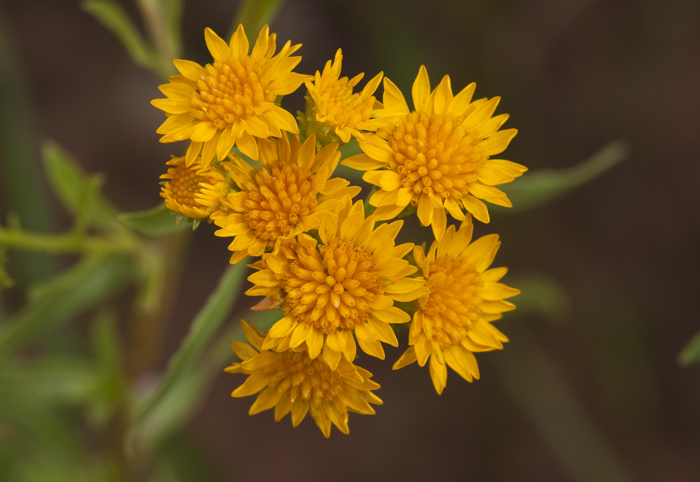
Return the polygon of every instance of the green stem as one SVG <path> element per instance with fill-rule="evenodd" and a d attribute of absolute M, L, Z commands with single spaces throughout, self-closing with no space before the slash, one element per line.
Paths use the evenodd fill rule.
<path fill-rule="evenodd" d="M 23 250 L 53 253 L 78 253 L 86 251 L 97 253 L 118 253 L 127 254 L 136 252 L 136 244 L 133 239 L 124 237 L 116 239 L 77 236 L 73 234 L 52 235 L 48 234 L 37 234 L 16 230 L 0 230 L 0 245 Z"/>
<path fill-rule="evenodd" d="M 169 29 L 162 10 L 157 0 L 138 0 L 137 4 L 155 47 L 159 55 L 157 69 L 160 75 L 165 78 L 175 73 L 172 59 L 177 57 L 176 47 L 173 42 Z"/>

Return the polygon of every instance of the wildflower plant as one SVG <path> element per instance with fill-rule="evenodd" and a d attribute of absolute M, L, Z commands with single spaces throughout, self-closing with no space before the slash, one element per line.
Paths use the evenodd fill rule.
<path fill-rule="evenodd" d="M 256 396 L 249 413 L 273 409 L 275 421 L 289 414 L 295 427 L 309 414 L 327 438 L 333 426 L 347 435 L 351 413 L 371 415 L 382 402 L 379 379 L 362 366 L 370 356 L 384 361 L 386 346 L 400 347 L 403 354 L 390 362 L 396 370 L 414 363 L 427 368 L 437 394 L 445 393 L 450 369 L 469 382 L 479 378 L 478 364 L 507 343 L 508 324 L 499 322 L 520 291 L 503 282 L 507 268 L 493 267 L 501 241 L 495 233 L 471 239 L 491 217 L 485 203 L 516 209 L 542 203 L 572 187 L 571 177 L 534 173 L 503 189 L 527 170 L 523 165 L 499 158 L 517 131 L 501 128 L 509 116 L 495 113 L 500 99 L 474 99 L 474 83 L 453 92 L 449 75 L 431 89 L 427 68 L 420 66 L 407 103 L 407 95 L 379 71 L 361 86 L 365 74 L 344 72 L 341 49 L 317 73 L 297 71 L 302 48 L 255 21 L 264 2 L 247 2 L 228 42 L 207 27 L 203 39 L 212 57 L 204 66 L 180 57 L 179 1 L 151 2 L 143 21 L 153 40 L 145 41 L 119 5 L 108 0 L 86 0 L 83 6 L 121 38 L 133 60 L 160 77 L 163 97 L 151 101 L 166 117 L 156 130 L 161 142 L 172 143 L 174 157 L 163 161 L 160 192 L 163 202 L 152 210 L 124 214 L 101 194 L 102 177 L 85 174 L 74 159 L 54 143 L 43 144 L 44 167 L 53 192 L 74 222 L 68 232 L 57 234 L 28 230 L 12 215 L 0 223 L 0 374 L 4 386 L 33 376 L 43 382 L 8 401 L 0 390 L 0 434 L 14 440 L 16 425 L 34 430 L 22 444 L 44 443 L 39 452 L 49 454 L 96 439 L 95 431 L 111 441 L 97 458 L 80 451 L 40 459 L 51 471 L 78 480 L 134 480 L 149 469 L 161 442 L 193 414 L 215 377 L 228 364 L 233 397 Z M 221 263 L 230 265 L 192 322 L 190 330 L 164 371 L 156 364 L 190 231 L 205 222 L 214 225 L 213 235 L 221 239 Z M 34 473 L 35 463 L 0 448 L 5 474 Z M 70 339 L 69 323 L 79 318 L 90 321 L 90 348 L 72 352 L 83 340 Z M 66 256 L 67 269 L 47 261 L 21 257 L 19 251 Z M 286 95 L 304 96 L 306 110 L 295 114 L 284 108 Z M 230 320 L 229 313 L 241 294 L 248 296 L 252 308 Z M 3 297 L 18 290 L 30 300 L 13 311 Z M 596 158 L 578 172 L 583 181 L 604 170 Z M 69 457 L 93 472 L 76 474 L 64 470 Z M 426 230 L 409 233 L 406 220 L 414 216 Z M 608 168 L 622 155 L 614 149 L 604 152 Z M 79 407 L 80 417 L 64 418 L 66 404 Z M 43 213 L 43 209 L 18 209 L 21 218 Z M 44 437 L 44 425 L 63 438 Z M 687 359 L 700 358 L 693 347 Z M 60 384 L 44 384 L 58 375 Z"/>
<path fill-rule="evenodd" d="M 234 397 L 260 393 L 250 413 L 276 406 L 276 420 L 292 409 L 294 426 L 308 409 L 327 438 L 330 433 L 330 421 L 347 434 L 347 411 L 331 396 L 352 397 L 352 384 L 331 382 L 354 366 L 358 350 L 384 360 L 383 344 L 399 346 L 395 330 L 411 321 L 408 350 L 393 366 L 398 369 L 416 360 L 422 366 L 429 360 L 430 373 L 438 394 L 445 389 L 448 365 L 469 382 L 480 376 L 473 353 L 503 348 L 507 338 L 490 324 L 515 305 L 503 300 L 520 292 L 497 283 L 506 269 L 487 270 L 500 243 L 494 234 L 470 244 L 472 215 L 482 222 L 490 221 L 483 199 L 505 207 L 512 204 L 494 185 L 510 182 L 527 169 L 518 163 L 491 158 L 503 151 L 517 131 L 498 131 L 508 115 L 492 116 L 500 99 L 472 101 L 474 83 L 453 96 L 448 75 L 431 91 L 426 68 L 421 66 L 412 90 L 414 109 L 410 110 L 400 89 L 385 77 L 383 103 L 373 96 L 384 74 L 376 74 L 361 91 L 354 91 L 364 74 L 341 78 L 342 51 L 314 76 L 292 72 L 300 57 L 288 57 L 300 48 L 289 43 L 273 58 L 275 35 L 264 25 L 250 57 L 243 27 L 239 26 L 228 45 L 208 28 L 204 37 L 215 61 L 204 68 L 185 60 L 174 61 L 181 74 L 160 88 L 170 99 L 152 101 L 169 116 L 158 132 L 165 134 L 161 141 L 190 140 L 182 169 L 194 168 L 163 187 L 167 207 L 183 215 L 207 213 L 209 221 L 220 227 L 216 236 L 231 237 L 232 265 L 252 256 L 249 296 L 263 296 L 255 310 L 277 310 L 281 313 L 265 335 L 244 324 L 254 348 L 234 345 L 235 352 L 246 360 L 226 370 L 250 375 Z M 342 177 L 332 177 L 341 157 L 338 147 L 356 138 L 363 153 L 344 159 L 343 165 L 365 172 L 362 179 L 376 188 L 368 200 L 373 209 L 366 213 L 364 201 L 354 199 L 362 189 Z M 422 225 L 431 226 L 435 240 L 427 256 L 415 243 L 396 243 L 407 215 L 417 215 Z M 298 114 L 300 127 L 289 122 L 292 114 L 269 102 L 279 95 L 292 93 L 300 83 L 305 78 L 306 111 Z M 302 390 L 304 404 L 296 405 L 299 388 L 308 382 L 330 387 L 321 392 Z M 463 223 L 459 230 L 447 225 L 446 211 Z M 300 372 L 319 373 L 320 378 L 304 378 Z M 215 203 L 210 198 L 212 192 L 221 194 Z M 181 194 L 189 181 L 188 196 Z M 353 383 L 368 383 L 362 376 Z"/>

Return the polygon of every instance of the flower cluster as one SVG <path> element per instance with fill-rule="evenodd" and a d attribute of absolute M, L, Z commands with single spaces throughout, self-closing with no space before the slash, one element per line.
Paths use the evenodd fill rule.
<path fill-rule="evenodd" d="M 472 100 L 473 82 L 454 96 L 448 75 L 432 91 L 426 68 L 421 66 L 412 89 L 412 109 L 396 85 L 379 73 L 356 92 L 363 75 L 341 77 L 342 51 L 314 76 L 293 72 L 301 58 L 293 55 L 300 47 L 288 41 L 277 53 L 276 38 L 265 25 L 252 48 L 241 25 L 227 43 L 207 28 L 204 38 L 214 60 L 203 67 L 191 61 L 175 60 L 179 74 L 159 88 L 166 98 L 151 102 L 168 116 L 158 130 L 162 142 L 190 141 L 185 156 L 171 159 L 161 194 L 167 208 L 195 221 L 207 220 L 217 226 L 216 236 L 230 238 L 231 264 L 253 256 L 250 295 L 264 297 L 253 309 L 281 310 L 279 319 L 266 334 L 242 321 L 248 343 L 231 342 L 240 360 L 225 371 L 249 375 L 232 396 L 258 395 L 250 414 L 274 408 L 276 421 L 290 413 L 294 427 L 309 413 L 327 438 L 332 425 L 348 434 L 348 412 L 374 414 L 371 404 L 383 403 L 373 392 L 380 387 L 369 372 L 355 364 L 358 351 L 384 360 L 384 344 L 399 346 L 395 329 L 408 326 L 408 348 L 394 365 L 395 370 L 417 361 L 421 367 L 428 363 L 430 376 L 438 394 L 446 387 L 447 365 L 469 382 L 480 376 L 474 353 L 501 349 L 507 338 L 492 323 L 515 306 L 506 300 L 520 292 L 499 282 L 508 270 L 490 267 L 501 242 L 495 234 L 472 241 L 473 219 L 489 223 L 487 203 L 510 207 L 507 196 L 495 186 L 512 181 L 527 169 L 522 165 L 492 157 L 502 153 L 517 131 L 500 129 L 508 115 L 493 116 L 499 98 Z M 431 228 L 435 239 L 428 250 L 413 243 L 396 243 L 405 217 L 415 214 L 422 225 Z M 362 188 L 333 175 L 340 164 L 363 172 L 362 179 L 374 187 L 367 205 L 356 199 Z M 306 86 L 306 110 L 295 119 L 278 101 L 295 90 Z M 356 141 L 363 153 L 341 160 L 339 145 Z M 378 101 L 374 93 L 383 81 L 383 99 Z M 459 225 L 448 223 L 448 213 Z"/>

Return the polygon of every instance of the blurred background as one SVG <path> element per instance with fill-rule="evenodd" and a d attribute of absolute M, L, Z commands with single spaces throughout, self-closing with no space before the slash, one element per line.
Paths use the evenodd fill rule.
<path fill-rule="evenodd" d="M 336 1 L 293 0 L 285 3 L 271 26 L 281 42 L 303 43 L 299 72 L 314 73 L 342 47 L 344 75 L 386 73 L 407 95 L 421 63 L 427 66 L 433 87 L 448 73 L 456 92 L 474 80 L 477 84 L 475 98 L 501 96 L 498 112 L 511 114 L 506 126 L 520 131 L 502 157 L 528 166 L 531 172 L 573 168 L 612 142 L 623 141 L 628 151 L 624 161 L 584 186 L 538 208 L 495 212 L 491 224 L 476 226 L 477 235 L 499 233 L 503 243 L 494 265 L 510 267 L 505 283 L 531 292 L 519 309 L 504 316 L 497 326 L 511 339 L 503 351 L 477 355 L 482 379 L 470 384 L 451 372 L 443 395 L 436 395 L 427 370 L 414 365 L 393 373 L 390 366 L 404 350 L 388 348 L 385 362 L 363 356 L 360 362 L 382 387 L 377 394 L 385 401 L 374 416 L 350 415 L 350 436 L 335 431 L 327 441 L 309 417 L 294 430 L 288 417 L 276 424 L 271 412 L 247 416 L 253 398 L 233 399 L 229 395 L 245 378 L 220 371 L 193 418 L 162 443 L 183 480 L 375 480 L 700 481 L 700 365 L 680 366 L 677 355 L 700 328 L 700 299 L 698 295 L 700 179 L 700 4 L 695 0 L 566 0 Z M 162 80 L 132 63 L 119 41 L 75 2 L 63 0 L 1 0 L 0 9 L 5 58 L 1 68 L 21 78 L 28 105 L 0 105 L 6 125 L 27 124 L 35 141 L 50 139 L 72 154 L 88 173 L 104 173 L 106 196 L 122 211 L 146 210 L 160 203 L 158 177 L 170 155 L 183 155 L 185 144 L 159 144 L 156 131 L 164 115 L 149 104 Z M 227 240 L 213 236 L 214 226 L 202 225 L 192 238 L 161 347 L 154 346 L 154 372 L 163 371 L 228 262 Z M 239 1 L 186 0 L 182 19 L 184 58 L 204 64 L 210 61 L 202 33 L 207 26 L 226 38 Z M 36 229 L 57 231 L 69 224 L 69 216 L 56 206 Z M 5 294 L 5 309 L 10 312 L 24 300 L 21 275 L 15 288 Z M 415 243 L 431 238 L 430 231 L 414 225 L 402 235 Z M 241 301 L 227 323 L 232 326 L 256 300 Z M 292 111 L 303 107 L 302 88 L 283 104 Z M 0 201 L 0 223 L 13 208 L 5 195 Z M 139 11 L 130 0 L 121 1 L 135 20 Z M 40 173 L 38 143 L 33 161 Z"/>

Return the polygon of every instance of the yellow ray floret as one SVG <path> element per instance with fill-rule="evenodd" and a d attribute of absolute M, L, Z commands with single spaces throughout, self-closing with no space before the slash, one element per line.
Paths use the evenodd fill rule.
<path fill-rule="evenodd" d="M 319 232 L 320 242 L 305 234 L 298 236 L 296 242 L 286 245 L 276 254 L 265 255 L 261 261 L 253 265 L 258 271 L 248 278 L 255 286 L 245 294 L 266 296 L 260 307 L 268 308 L 281 307 L 285 316 L 271 327 L 263 347 L 281 351 L 306 346 L 312 359 L 322 354 L 325 361 L 334 369 L 343 355 L 349 361 L 354 361 L 357 342 L 365 353 L 384 359 L 383 342 L 397 347 L 398 342 L 390 324 L 410 322 L 410 316 L 394 305 L 394 301 L 412 301 L 427 293 L 423 279 L 408 278 L 418 270 L 403 259 L 414 245 L 410 243 L 395 246 L 395 239 L 402 225 L 402 220 L 376 227 L 374 217 L 365 218 L 362 201 L 352 204 L 346 197 L 346 205 L 338 216 L 321 225 Z"/>
<path fill-rule="evenodd" d="M 253 48 L 249 54 L 249 42 L 241 24 L 236 31 L 228 44 L 209 28 L 205 29 L 205 39 L 214 62 L 203 66 L 189 60 L 174 60 L 175 65 L 181 75 L 170 77 L 169 83 L 160 86 L 160 90 L 168 98 L 152 100 L 152 105 L 164 111 L 169 118 L 156 130 L 162 136 L 161 143 L 191 140 L 186 156 L 187 164 L 191 164 L 200 151 L 205 164 L 216 156 L 220 160 L 224 159 L 235 144 L 241 152 L 252 159 L 258 159 L 258 148 L 255 138 L 279 137 L 283 131 L 298 133 L 298 127 L 294 117 L 286 110 L 275 104 L 277 97 L 292 93 L 302 84 L 306 76 L 291 71 L 302 58 L 290 56 L 300 48 L 300 44 L 292 46 L 289 40 L 276 55 L 276 34 L 270 34 L 267 26 L 263 27 Z"/>
<path fill-rule="evenodd" d="M 426 68 L 422 66 L 413 85 L 412 93 L 414 110 L 410 111 L 402 93 L 388 78 L 384 79 L 384 109 L 377 110 L 375 114 L 392 125 L 378 130 L 376 134 L 368 134 L 359 143 L 364 153 L 347 159 L 343 164 L 366 172 L 362 179 L 379 187 L 369 203 L 377 207 L 376 219 L 392 219 L 410 204 L 417 207 L 418 218 L 424 226 L 432 226 L 436 240 L 442 239 L 446 226 L 446 212 L 460 221 L 465 219 L 464 209 L 482 222 L 489 222 L 488 210 L 482 200 L 501 206 L 512 206 L 505 194 L 494 186 L 509 182 L 527 170 L 524 166 L 509 161 L 492 158 L 503 152 L 516 133 L 516 129 L 498 130 L 509 116 L 505 114 L 492 117 L 500 98 L 471 100 L 475 87 L 473 83 L 453 96 L 449 76 L 445 76 L 437 87 L 431 92 Z"/>
<path fill-rule="evenodd" d="M 246 256 L 261 256 L 267 251 L 277 252 L 281 242 L 298 234 L 319 228 L 329 218 L 334 218 L 343 206 L 341 200 L 346 196 L 351 198 L 359 193 L 360 188 L 349 184 L 344 178 L 329 178 L 339 162 L 340 154 L 335 143 L 331 144 L 316 152 L 314 136 L 309 137 L 302 145 L 297 135 L 293 135 L 289 141 L 285 135 L 278 140 L 264 139 L 259 140 L 261 167 L 255 168 L 235 155 L 231 155 L 231 163 L 227 163 L 232 178 L 238 189 L 231 191 L 223 201 L 223 207 L 211 218 L 221 229 L 215 232 L 216 236 L 234 238 L 228 248 L 233 252 L 231 263 L 238 262 Z"/>
<path fill-rule="evenodd" d="M 176 157 L 167 162 L 166 165 L 175 166 L 168 169 L 167 173 L 159 177 L 167 180 L 161 188 L 161 195 L 164 199 L 167 208 L 182 215 L 195 219 L 203 219 L 208 217 L 219 208 L 222 198 L 227 195 L 230 189 L 229 185 L 225 178 L 224 174 L 210 165 L 202 165 L 201 158 L 197 157 L 190 166 L 186 166 L 184 157 Z"/>
<path fill-rule="evenodd" d="M 373 95 L 381 81 L 383 73 L 379 73 L 366 84 L 362 91 L 353 93 L 354 88 L 365 75 L 361 73 L 351 79 L 347 77 L 340 77 L 342 62 L 342 52 L 339 48 L 333 61 L 328 61 L 322 73 L 317 71 L 314 78 L 305 81 L 308 92 L 307 103 L 306 131 L 316 133 L 317 139 L 323 144 L 339 140 L 346 144 L 352 137 L 363 138 L 363 131 L 375 131 L 378 125 L 376 119 L 372 119 L 374 111 L 382 106 Z"/>
<path fill-rule="evenodd" d="M 414 248 L 414 257 L 420 267 L 430 293 L 419 299 L 419 308 L 414 314 L 409 333 L 409 348 L 394 365 L 395 370 L 417 361 L 423 367 L 429 359 L 429 371 L 436 390 L 440 395 L 446 385 L 448 365 L 467 381 L 479 378 L 479 371 L 474 353 L 501 349 L 508 338 L 492 325 L 493 321 L 501 318 L 503 312 L 512 310 L 516 307 L 504 299 L 520 294 L 518 290 L 498 282 L 507 272 L 506 268 L 489 268 L 500 245 L 497 235 L 484 236 L 471 243 L 472 229 L 471 215 L 467 217 L 457 232 L 453 225 L 448 228 L 442 240 L 433 242 L 427 256 L 421 247 Z"/>
<path fill-rule="evenodd" d="M 249 375 L 245 382 L 232 393 L 235 398 L 258 394 L 249 412 L 252 415 L 274 407 L 276 422 L 291 412 L 292 423 L 296 428 L 308 412 L 326 437 L 330 437 L 331 423 L 345 434 L 349 434 L 348 413 L 375 414 L 370 404 L 382 404 L 382 400 L 372 393 L 379 385 L 370 379 L 372 374 L 366 370 L 345 360 L 340 360 L 336 367 L 332 368 L 320 357 L 312 359 L 303 346 L 277 353 L 263 348 L 264 333 L 242 320 L 243 329 L 250 344 L 235 341 L 231 343 L 233 350 L 243 360 L 225 369 L 228 373 L 243 373 Z"/>

